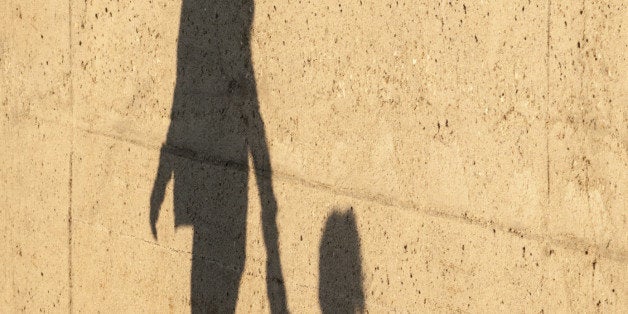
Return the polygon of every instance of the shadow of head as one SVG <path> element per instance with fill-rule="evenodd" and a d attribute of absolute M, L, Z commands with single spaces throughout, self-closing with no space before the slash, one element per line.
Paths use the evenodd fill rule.
<path fill-rule="evenodd" d="M 356 221 L 352 207 L 345 211 L 335 210 L 327 219 L 320 246 L 319 277 L 319 302 L 323 313 L 349 313 L 362 312 L 364 308 L 364 295 L 363 291 L 360 242 Z"/>

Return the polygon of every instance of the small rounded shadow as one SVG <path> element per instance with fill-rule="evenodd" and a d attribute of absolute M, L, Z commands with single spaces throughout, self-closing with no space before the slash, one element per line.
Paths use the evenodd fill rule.
<path fill-rule="evenodd" d="M 360 246 L 360 239 L 357 228 L 356 220 L 352 208 L 344 211 L 334 210 L 326 222 L 320 245 L 319 278 L 319 302 L 323 313 L 358 313 L 364 311 L 364 300 Z"/>

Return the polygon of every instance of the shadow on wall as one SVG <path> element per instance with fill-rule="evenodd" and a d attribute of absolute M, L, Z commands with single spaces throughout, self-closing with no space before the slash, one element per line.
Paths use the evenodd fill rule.
<path fill-rule="evenodd" d="M 192 226 L 194 230 L 190 294 L 192 312 L 234 312 L 245 259 L 248 173 L 249 175 L 248 155 L 252 156 L 262 208 L 263 235 L 267 254 L 267 289 L 272 313 L 285 312 L 287 307 L 278 247 L 278 232 L 276 222 L 277 206 L 271 182 L 271 169 L 264 125 L 259 113 L 249 40 L 254 7 L 253 0 L 234 1 L 222 0 L 207 1 L 199 0 L 183 0 L 181 12 L 177 52 L 177 75 L 171 114 L 171 123 L 160 156 L 160 160 L 150 201 L 150 222 L 153 234 L 157 240 L 156 225 L 168 181 L 173 180 L 175 226 Z"/>
<path fill-rule="evenodd" d="M 334 210 L 331 216 L 327 219 L 320 246 L 319 277 L 319 302 L 323 313 L 349 313 L 364 312 L 364 300 L 360 246 L 360 239 L 357 228 L 356 220 L 351 207 L 345 212 Z"/>

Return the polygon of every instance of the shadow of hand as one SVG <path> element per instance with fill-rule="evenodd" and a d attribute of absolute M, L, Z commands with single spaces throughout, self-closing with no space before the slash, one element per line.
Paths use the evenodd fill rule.
<path fill-rule="evenodd" d="M 156 223 L 158 219 L 159 213 L 163 199 L 163 192 L 160 198 L 154 189 L 153 190 L 150 202 L 150 225 L 152 234 L 154 239 L 157 240 L 157 236 Z"/>
<path fill-rule="evenodd" d="M 160 158 L 159 165 L 150 199 L 150 208 L 149 221 L 153 238 L 157 241 L 157 234 L 156 225 L 161 207 L 162 203 L 163 203 L 166 186 L 170 179 L 171 178 L 172 170 L 171 164 L 164 146 L 162 146 L 160 153 Z"/>

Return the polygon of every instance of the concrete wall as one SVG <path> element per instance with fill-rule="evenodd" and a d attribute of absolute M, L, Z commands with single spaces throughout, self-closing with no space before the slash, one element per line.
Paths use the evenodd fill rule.
<path fill-rule="evenodd" d="M 266 263 L 257 176 L 262 183 L 271 180 L 278 206 L 279 247 L 289 310 L 296 312 L 319 312 L 319 253 L 327 219 L 336 209 L 354 214 L 359 239 L 364 307 L 368 312 L 421 311 L 623 312 L 628 307 L 626 194 L 628 167 L 626 51 L 628 47 L 625 1 L 340 1 L 256 1 L 250 42 L 260 113 L 264 123 L 272 172 L 259 172 L 225 156 L 210 156 L 197 162 L 207 171 L 249 172 L 246 256 L 237 303 L 238 312 L 267 312 Z M 1 4 L 0 51 L 0 212 L 0 312 L 31 312 L 185 312 L 189 312 L 193 227 L 174 227 L 172 181 L 167 188 L 154 240 L 149 223 L 149 201 L 170 119 L 177 72 L 177 46 L 181 9 L 181 1 L 28 1 L 6 0 Z M 232 265 L 219 265 L 227 273 Z"/>

